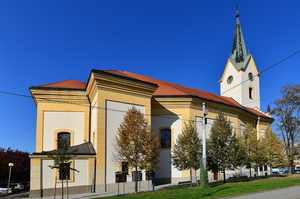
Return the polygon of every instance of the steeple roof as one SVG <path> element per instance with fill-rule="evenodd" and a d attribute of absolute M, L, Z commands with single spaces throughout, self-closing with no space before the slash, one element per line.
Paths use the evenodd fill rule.
<path fill-rule="evenodd" d="M 239 17 L 238 10 L 236 13 L 236 23 L 234 35 L 234 39 L 233 43 L 232 50 L 230 57 L 230 59 L 234 65 L 237 69 L 238 70 L 243 70 L 245 67 L 250 57 L 250 54 L 247 53 L 247 51 L 243 36 L 240 22 Z"/>

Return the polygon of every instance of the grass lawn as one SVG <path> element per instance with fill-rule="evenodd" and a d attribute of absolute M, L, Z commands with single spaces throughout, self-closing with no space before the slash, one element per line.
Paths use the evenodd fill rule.
<path fill-rule="evenodd" d="M 258 179 L 250 181 L 244 182 L 237 182 L 233 183 L 219 184 L 211 185 L 211 188 L 207 189 L 201 189 L 198 187 L 187 188 L 175 189 L 170 189 L 162 190 L 151 192 L 147 192 L 136 194 L 131 194 L 109 197 L 106 198 L 113 199 L 129 199 L 133 198 L 154 199 L 176 199 L 180 198 L 189 199 L 194 199 L 198 198 L 205 199 L 219 198 L 224 197 L 249 193 L 256 192 L 273 189 L 286 187 L 296 185 L 300 185 L 300 175 L 294 174 L 296 175 L 289 176 L 275 177 L 271 177 L 263 179 Z"/>

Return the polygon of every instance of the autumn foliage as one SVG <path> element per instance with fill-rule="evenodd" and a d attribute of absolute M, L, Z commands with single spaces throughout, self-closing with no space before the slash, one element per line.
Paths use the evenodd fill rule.
<path fill-rule="evenodd" d="M 123 161 L 128 162 L 129 166 L 133 167 L 136 171 L 141 170 L 145 170 L 148 174 L 155 169 L 159 161 L 160 149 L 159 142 L 156 134 L 152 132 L 151 128 L 148 123 L 143 114 L 134 106 L 128 110 L 128 111 L 125 115 L 121 124 L 120 124 L 116 138 L 116 142 L 114 156 L 115 161 L 119 162 Z M 137 194 L 137 177 L 136 179 L 136 185 L 135 190 Z"/>
<path fill-rule="evenodd" d="M 30 163 L 29 154 L 30 153 L 17 150 L 14 150 L 10 148 L 6 149 L 4 148 L 0 148 L 0 177 L 1 183 L 3 183 L 7 181 L 9 174 L 9 168 L 8 163 L 13 163 L 14 165 L 11 170 L 11 179 L 12 183 L 14 181 L 29 180 L 30 167 Z"/>
<path fill-rule="evenodd" d="M 290 161 L 288 166 L 290 167 L 289 171 L 291 174 L 294 166 L 295 144 L 297 144 L 300 136 L 300 84 L 288 84 L 283 86 L 279 93 L 283 94 L 281 99 L 277 99 L 274 103 L 276 107 L 270 112 L 276 116 L 276 122 L 277 128 L 281 133 L 281 138 L 285 145 L 285 149 Z"/>

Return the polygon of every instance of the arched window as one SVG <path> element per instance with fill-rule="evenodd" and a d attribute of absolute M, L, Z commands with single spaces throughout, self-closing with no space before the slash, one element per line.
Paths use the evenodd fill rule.
<path fill-rule="evenodd" d="M 71 160 L 67 163 L 63 163 L 63 166 L 59 169 L 56 170 L 56 176 L 58 176 L 58 182 L 63 182 L 61 181 L 68 180 L 70 182 L 74 182 L 74 170 L 69 169 L 73 167 L 74 167 L 75 162 L 73 161 L 75 160 Z"/>
<path fill-rule="evenodd" d="M 162 129 L 161 132 L 161 137 L 160 135 L 161 141 L 161 148 L 171 148 L 171 129 Z"/>
<path fill-rule="evenodd" d="M 59 180 L 68 180 L 72 179 L 70 177 L 70 164 L 66 163 L 64 163 L 64 167 L 59 170 Z"/>
<path fill-rule="evenodd" d="M 58 138 L 57 141 L 57 148 L 59 148 L 66 147 L 66 148 L 70 147 L 70 133 L 66 132 L 61 132 L 56 135 L 58 135 L 57 138 Z"/>

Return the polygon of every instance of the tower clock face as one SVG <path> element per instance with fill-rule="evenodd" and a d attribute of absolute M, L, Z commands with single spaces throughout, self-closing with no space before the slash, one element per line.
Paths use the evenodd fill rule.
<path fill-rule="evenodd" d="M 253 74 L 250 72 L 248 75 L 249 80 L 253 81 Z"/>
<path fill-rule="evenodd" d="M 227 80 L 228 85 L 229 84 L 232 83 L 233 79 L 233 76 L 229 76 Z"/>

